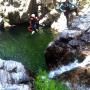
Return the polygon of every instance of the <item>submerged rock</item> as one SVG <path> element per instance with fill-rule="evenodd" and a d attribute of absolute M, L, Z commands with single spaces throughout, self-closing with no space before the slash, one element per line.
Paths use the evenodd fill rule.
<path fill-rule="evenodd" d="M 32 86 L 31 85 L 30 79 L 30 75 L 28 75 L 27 71 L 23 65 L 19 62 L 14 61 L 10 60 L 7 61 L 0 59 L 0 90 L 31 90 Z"/>

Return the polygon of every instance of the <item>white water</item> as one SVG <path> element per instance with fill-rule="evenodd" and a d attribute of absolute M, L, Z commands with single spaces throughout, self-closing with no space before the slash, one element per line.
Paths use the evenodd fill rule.
<path fill-rule="evenodd" d="M 59 75 L 63 73 L 74 69 L 74 68 L 81 67 L 87 67 L 85 66 L 90 64 L 90 55 L 88 56 L 87 56 L 83 62 L 79 63 L 78 60 L 76 60 L 72 63 L 69 64 L 65 66 L 66 65 L 63 65 L 57 68 L 56 69 L 49 72 L 49 78 L 54 78 L 54 77 Z"/>

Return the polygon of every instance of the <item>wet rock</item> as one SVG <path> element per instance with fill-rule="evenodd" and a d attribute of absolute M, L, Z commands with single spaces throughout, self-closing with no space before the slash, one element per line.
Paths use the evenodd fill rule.
<path fill-rule="evenodd" d="M 70 82 L 69 87 L 75 89 L 76 90 L 80 90 L 80 88 L 84 86 L 83 90 L 87 90 L 85 89 L 88 88 L 89 88 L 89 89 L 86 89 L 89 90 L 90 89 L 90 59 L 90 55 L 89 55 L 87 56 L 86 56 L 84 60 L 80 62 L 77 61 L 79 60 L 75 60 L 72 64 L 71 62 L 67 65 L 61 65 L 57 68 L 53 70 L 50 71 L 49 76 L 51 78 L 57 78 L 64 81 L 65 82 L 69 82 L 69 84 Z"/>
<path fill-rule="evenodd" d="M 75 68 L 75 69 L 64 73 L 60 76 L 58 78 L 63 80 L 63 79 L 67 81 L 68 79 L 72 85 L 75 84 L 77 84 L 77 86 L 81 85 L 84 86 L 82 85 L 90 86 L 90 81 L 89 83 L 90 79 L 90 66 L 86 67 L 83 68 L 81 67 Z"/>
<path fill-rule="evenodd" d="M 3 18 L 8 19 L 10 20 L 10 24 L 18 24 L 18 23 L 22 23 L 28 21 L 28 14 L 30 14 L 31 12 L 29 13 L 28 10 L 30 10 L 29 6 L 30 6 L 31 0 L 25 0 L 25 1 L 22 1 L 22 0 L 14 0 L 14 1 L 13 0 L 9 0 L 9 1 L 3 1 L 3 2 L 0 2 L 0 6 L 1 6 L 0 8 L 1 8 L 2 14 L 1 14 L 3 16 Z M 22 18 L 23 15 L 24 13 L 25 18 Z M 26 12 L 26 15 L 25 15 Z M 22 8 L 22 9 L 21 8 Z M 26 17 L 27 16 L 27 17 Z"/>
<path fill-rule="evenodd" d="M 86 33 L 88 34 L 83 34 L 83 37 L 82 35 L 81 40 L 85 41 L 86 43 L 90 43 L 90 33 Z"/>
<path fill-rule="evenodd" d="M 0 89 L 3 90 L 1 89 L 6 90 L 31 90 L 32 89 L 32 85 L 30 81 L 31 80 L 29 71 L 27 74 L 27 71 L 21 63 L 19 62 L 14 61 L 10 60 L 7 61 L 0 59 Z"/>
<path fill-rule="evenodd" d="M 45 51 L 45 60 L 47 65 L 49 69 L 53 69 L 54 67 L 58 67 L 58 65 L 65 65 L 69 64 L 69 63 L 74 61 L 75 59 L 76 57 L 77 59 L 77 54 L 79 56 L 80 55 L 78 47 L 74 48 L 68 44 L 65 43 L 60 41 L 61 40 L 55 40 L 57 41 L 53 41 L 55 42 L 53 43 L 47 47 L 47 49 Z"/>

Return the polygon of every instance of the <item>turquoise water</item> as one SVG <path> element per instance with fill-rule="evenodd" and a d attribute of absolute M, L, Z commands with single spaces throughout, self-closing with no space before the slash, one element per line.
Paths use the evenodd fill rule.
<path fill-rule="evenodd" d="M 28 25 L 24 24 L 22 25 L 20 25 L 9 30 L 6 30 L 0 34 L 0 58 L 7 60 L 13 60 L 21 62 L 28 68 L 32 70 L 36 71 L 40 68 L 44 68 L 46 67 L 45 64 L 44 55 L 44 51 L 48 44 L 53 38 L 53 36 L 51 32 L 49 31 L 51 30 L 46 29 L 42 30 L 44 29 L 40 29 L 39 32 L 38 32 L 33 35 L 31 35 L 31 33 L 27 31 L 27 29 Z"/>

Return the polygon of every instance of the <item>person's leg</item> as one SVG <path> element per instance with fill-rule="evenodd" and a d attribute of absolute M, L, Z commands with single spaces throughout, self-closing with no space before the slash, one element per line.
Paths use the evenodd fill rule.
<path fill-rule="evenodd" d="M 79 9 L 77 7 L 75 10 L 76 16 L 78 16 Z"/>
<path fill-rule="evenodd" d="M 67 23 L 67 27 L 69 24 L 69 14 L 66 10 L 66 12 L 64 12 L 65 17 L 66 15 Z"/>
<path fill-rule="evenodd" d="M 32 36 L 36 31 L 36 27 L 34 22 L 32 25 Z"/>
<path fill-rule="evenodd" d="M 36 25 L 36 29 L 39 29 L 39 23 L 37 21 Z"/>

